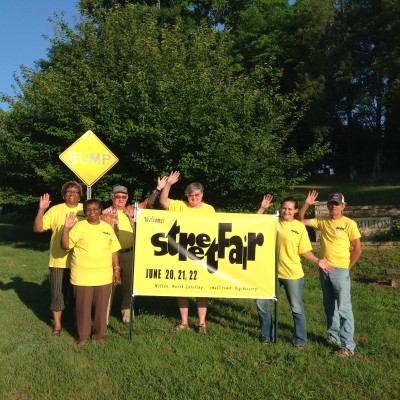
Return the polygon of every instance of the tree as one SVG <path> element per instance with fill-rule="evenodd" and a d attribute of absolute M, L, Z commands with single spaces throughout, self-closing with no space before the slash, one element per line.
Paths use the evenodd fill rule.
<path fill-rule="evenodd" d="M 226 15 L 227 27 L 231 29 L 235 42 L 236 65 L 239 71 L 251 71 L 260 64 L 266 62 L 282 71 L 280 93 L 296 93 L 302 104 L 304 111 L 303 117 L 290 136 L 289 142 L 300 153 L 312 145 L 315 140 L 321 140 L 331 150 L 325 152 L 322 163 L 333 165 L 337 172 L 368 171 L 372 178 L 378 179 L 382 172 L 382 163 L 389 167 L 398 166 L 397 152 L 400 142 L 398 125 L 399 47 L 397 38 L 400 31 L 400 6 L 396 0 L 374 1 L 352 0 L 297 0 L 293 5 L 284 0 L 252 0 L 243 2 L 242 8 Z M 313 168 L 319 169 L 322 161 L 317 159 Z"/>
<path fill-rule="evenodd" d="M 280 83 L 280 94 L 285 95 L 293 94 L 298 97 L 303 112 L 302 117 L 289 136 L 288 141 L 300 155 L 315 143 L 324 143 L 323 150 L 325 158 L 329 154 L 330 112 L 327 96 L 327 76 L 330 72 L 327 36 L 330 31 L 334 18 L 334 10 L 332 2 L 324 0 L 299 0 L 292 4 L 285 0 L 259 0 L 244 2 L 243 7 L 240 11 L 230 14 L 228 20 L 232 27 L 232 33 L 235 43 L 235 52 L 238 70 L 243 69 L 249 73 L 260 64 L 267 63 L 278 70 L 283 71 Z M 310 170 L 319 169 L 321 164 L 321 158 L 317 157 L 314 162 L 307 165 Z"/>
<path fill-rule="evenodd" d="M 355 0 L 348 2 L 337 2 L 336 49 L 337 62 L 333 64 L 337 67 L 334 81 L 335 89 L 340 97 L 337 105 L 338 115 L 342 124 L 342 131 L 345 136 L 344 145 L 337 148 L 343 153 L 347 147 L 348 159 L 346 165 L 351 168 L 355 167 L 360 170 L 368 171 L 371 178 L 375 180 L 382 178 L 382 169 L 383 163 L 395 158 L 388 151 L 387 142 L 396 137 L 390 122 L 393 115 L 392 108 L 396 108 L 396 103 L 391 96 L 397 90 L 400 70 L 398 61 L 399 57 L 399 46 L 395 38 L 400 29 L 400 8 L 398 2 L 388 0 L 379 2 Z"/>
<path fill-rule="evenodd" d="M 228 32 L 215 32 L 206 22 L 191 30 L 180 18 L 172 25 L 159 26 L 158 11 L 155 7 L 128 5 L 106 10 L 97 10 L 94 20 L 82 20 L 74 30 L 60 22 L 58 35 L 53 39 L 48 62 L 41 62 L 38 71 L 27 72 L 21 95 L 12 106 L 5 124 L 7 133 L 14 143 L 25 143 L 18 148 L 21 158 L 30 165 L 15 165 L 14 173 L 18 176 L 18 191 L 29 198 L 49 187 L 55 192 L 70 174 L 58 160 L 58 155 L 84 132 L 91 128 L 121 160 L 95 187 L 94 192 L 97 197 L 108 199 L 110 187 L 116 183 L 123 183 L 136 188 L 138 198 L 153 187 L 156 175 L 179 169 L 185 179 L 182 184 L 195 180 L 205 183 L 207 187 L 207 198 L 217 206 L 237 211 L 247 204 L 257 202 L 262 194 L 268 192 L 279 195 L 306 177 L 302 168 L 322 155 L 323 149 L 318 141 L 300 154 L 287 142 L 300 116 L 297 96 L 279 94 L 281 72 L 267 63 L 257 66 L 250 73 L 239 74 L 232 69 L 231 44 Z"/>

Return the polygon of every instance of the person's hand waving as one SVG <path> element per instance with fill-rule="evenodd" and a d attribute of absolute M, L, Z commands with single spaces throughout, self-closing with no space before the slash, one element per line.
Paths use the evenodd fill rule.
<path fill-rule="evenodd" d="M 169 178 L 167 177 L 169 176 L 165 176 L 163 177 L 158 177 L 157 182 L 157 187 L 155 188 L 159 191 L 162 191 L 166 184 Z"/>
<path fill-rule="evenodd" d="M 178 171 L 172 171 L 169 177 L 168 178 L 167 182 L 171 185 L 175 184 L 179 179 L 180 175 L 180 172 Z"/>
<path fill-rule="evenodd" d="M 305 201 L 308 205 L 313 205 L 318 203 L 317 198 L 319 193 L 315 190 L 313 190 L 308 192 L 308 195 Z"/>
<path fill-rule="evenodd" d="M 260 207 L 264 209 L 266 209 L 270 207 L 272 203 L 273 196 L 270 194 L 268 194 L 264 196 Z"/>
<path fill-rule="evenodd" d="M 74 226 L 76 222 L 75 220 L 75 216 L 76 216 L 74 212 L 69 212 L 71 213 L 67 214 L 64 226 L 64 228 L 69 229 L 70 229 Z"/>
<path fill-rule="evenodd" d="M 50 197 L 51 196 L 47 193 L 46 193 L 41 196 L 40 195 L 39 209 L 43 209 L 45 210 L 49 208 L 51 202 Z"/>

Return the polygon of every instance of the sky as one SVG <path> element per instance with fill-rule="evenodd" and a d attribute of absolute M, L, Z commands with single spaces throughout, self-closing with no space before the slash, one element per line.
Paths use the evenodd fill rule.
<path fill-rule="evenodd" d="M 76 7 L 78 0 L 0 0 L 0 91 L 8 95 L 15 95 L 12 86 L 15 83 L 14 74 L 20 75 L 20 64 L 30 68 L 34 66 L 35 61 L 41 59 L 47 59 L 47 50 L 51 44 L 41 35 L 46 35 L 53 37 L 53 24 L 47 18 L 53 18 L 55 12 L 61 13 L 63 11 L 70 26 L 74 25 L 74 16 L 78 16 L 79 12 Z M 0 103 L 0 109 L 8 110 L 7 103 Z"/>
<path fill-rule="evenodd" d="M 47 50 L 51 45 L 42 35 L 53 37 L 53 24 L 47 20 L 53 17 L 55 12 L 64 12 L 66 20 L 70 26 L 74 25 L 74 16 L 79 16 L 79 12 L 76 7 L 78 0 L 0 0 L 0 92 L 13 96 L 14 92 L 12 85 L 15 83 L 14 74 L 20 75 L 20 65 L 30 68 L 34 67 L 35 61 L 42 59 L 47 59 Z M 8 110 L 7 103 L 0 103 L 0 109 Z M 292 4 L 294 0 L 289 0 Z"/>

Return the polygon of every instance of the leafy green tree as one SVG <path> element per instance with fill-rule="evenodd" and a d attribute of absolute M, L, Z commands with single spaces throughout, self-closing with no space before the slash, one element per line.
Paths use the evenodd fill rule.
<path fill-rule="evenodd" d="M 324 151 L 325 157 L 328 153 L 330 121 L 329 102 L 326 96 L 326 89 L 327 75 L 330 71 L 327 58 L 327 35 L 334 19 L 334 10 L 332 2 L 324 0 L 299 0 L 293 4 L 285 0 L 256 0 L 243 2 L 242 10 L 233 11 L 227 18 L 228 26 L 234 38 L 237 70 L 251 72 L 258 66 L 266 63 L 282 72 L 279 92 L 284 95 L 296 94 L 303 111 L 302 118 L 290 134 L 288 141 L 300 154 L 308 149 L 316 142 L 325 144 Z M 314 163 L 308 164 L 308 169 L 320 168 L 321 160 L 316 158 Z"/>
<path fill-rule="evenodd" d="M 304 167 L 322 155 L 324 150 L 318 140 L 299 154 L 288 140 L 302 114 L 297 96 L 280 94 L 281 70 L 266 63 L 256 66 L 250 73 L 239 74 L 232 69 L 231 44 L 229 33 L 212 30 L 208 22 L 188 31 L 188 25 L 178 18 L 173 25 L 160 26 L 157 7 L 127 6 L 95 10 L 92 20 L 82 19 L 75 29 L 71 29 L 60 20 L 58 34 L 52 41 L 48 62 L 40 62 L 38 71 L 27 71 L 21 94 L 12 105 L 4 123 L 8 143 L 16 145 L 13 156 L 18 184 L 8 183 L 14 191 L 28 200 L 46 190 L 56 193 L 63 181 L 71 178 L 71 173 L 59 162 L 58 155 L 87 130 L 91 129 L 107 144 L 121 161 L 94 186 L 94 196 L 106 199 L 113 184 L 122 183 L 135 188 L 137 199 L 153 187 L 157 176 L 179 168 L 183 177 L 182 185 L 195 180 L 205 183 L 207 188 L 207 200 L 219 207 L 231 210 L 241 210 L 245 204 L 256 208 L 261 195 L 267 192 L 279 195 L 305 178 Z"/>
<path fill-rule="evenodd" d="M 400 4 L 397 0 L 373 1 L 351 0 L 298 0 L 292 4 L 284 0 L 249 0 L 237 3 L 233 1 L 224 9 L 223 20 L 226 28 L 234 36 L 239 72 L 243 67 L 248 71 L 265 62 L 282 70 L 281 93 L 297 93 L 305 111 L 302 119 L 290 136 L 289 140 L 299 153 L 310 147 L 315 140 L 323 140 L 330 151 L 325 152 L 323 163 L 333 165 L 337 172 L 345 172 L 352 176 L 355 170 L 366 172 L 374 179 L 379 179 L 383 168 L 399 168 L 397 153 L 400 149 L 398 88 L 400 72 L 398 35 L 400 31 Z M 317 160 L 313 168 L 320 168 L 321 160 Z"/>
<path fill-rule="evenodd" d="M 353 0 L 346 2 L 336 2 L 336 20 L 333 34 L 335 49 L 333 53 L 332 64 L 336 69 L 332 81 L 337 99 L 337 113 L 340 123 L 335 131 L 334 142 L 337 146 L 338 164 L 345 166 L 351 170 L 367 171 L 373 179 L 381 179 L 383 164 L 395 166 L 393 154 L 390 149 L 396 141 L 396 129 L 392 123 L 393 109 L 397 109 L 394 93 L 397 89 L 400 70 L 398 62 L 399 56 L 399 47 L 395 37 L 400 28 L 400 8 L 398 3 L 390 0 L 378 2 Z M 340 160 L 340 154 L 346 154 L 346 160 Z"/>

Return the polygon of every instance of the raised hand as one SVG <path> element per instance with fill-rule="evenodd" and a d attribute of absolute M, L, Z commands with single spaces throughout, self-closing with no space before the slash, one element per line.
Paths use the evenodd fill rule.
<path fill-rule="evenodd" d="M 40 195 L 39 209 L 45 209 L 49 208 L 51 202 L 50 197 L 51 196 L 47 193 L 46 193 L 41 196 Z"/>
<path fill-rule="evenodd" d="M 305 201 L 308 205 L 313 205 L 318 203 L 318 201 L 316 200 L 318 196 L 318 192 L 315 190 L 313 190 L 308 192 L 308 195 Z"/>
<path fill-rule="evenodd" d="M 260 208 L 266 209 L 269 208 L 272 203 L 273 196 L 269 194 L 266 195 L 265 194 L 261 203 Z"/>
<path fill-rule="evenodd" d="M 75 220 L 76 214 L 73 212 L 69 212 L 71 213 L 67 214 L 64 226 L 65 228 L 70 229 L 74 226 L 76 222 Z"/>
<path fill-rule="evenodd" d="M 161 191 L 165 186 L 169 178 L 167 177 L 169 176 L 165 176 L 163 177 L 158 177 L 157 182 L 157 190 Z"/>
<path fill-rule="evenodd" d="M 180 175 L 180 172 L 178 171 L 172 171 L 170 175 L 167 180 L 167 182 L 171 185 L 175 184 L 179 179 Z"/>

